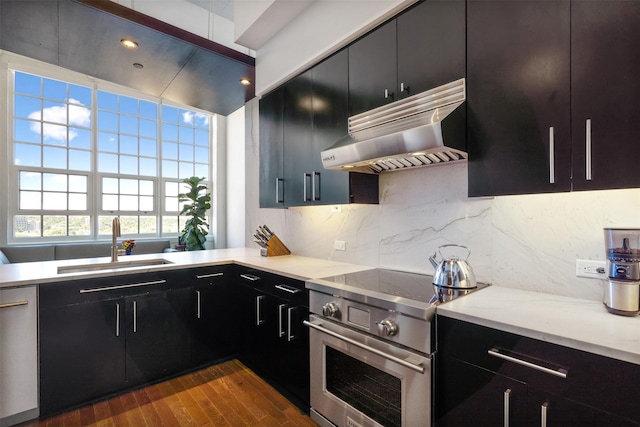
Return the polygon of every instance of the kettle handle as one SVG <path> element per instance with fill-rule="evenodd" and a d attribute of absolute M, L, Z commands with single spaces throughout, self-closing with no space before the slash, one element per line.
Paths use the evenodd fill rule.
<path fill-rule="evenodd" d="M 467 251 L 467 255 L 465 259 L 465 261 L 469 257 L 471 252 L 469 248 L 465 246 L 457 244 L 447 244 L 439 246 L 438 251 L 439 255 L 440 253 L 441 258 L 445 258 L 444 257 L 441 252 L 441 249 L 447 247 L 458 247 L 463 248 Z"/>

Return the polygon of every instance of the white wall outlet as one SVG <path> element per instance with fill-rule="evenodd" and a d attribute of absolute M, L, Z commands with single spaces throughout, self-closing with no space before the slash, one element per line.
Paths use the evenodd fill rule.
<path fill-rule="evenodd" d="M 597 279 L 606 279 L 606 261 L 599 261 L 585 260 L 577 259 L 576 264 L 576 276 Z"/>
<path fill-rule="evenodd" d="M 331 212 L 334 213 L 340 213 L 342 211 L 341 206 L 342 205 L 335 205 L 331 207 Z"/>
<path fill-rule="evenodd" d="M 340 251 L 346 251 L 346 241 L 336 240 L 334 242 L 334 249 Z"/>

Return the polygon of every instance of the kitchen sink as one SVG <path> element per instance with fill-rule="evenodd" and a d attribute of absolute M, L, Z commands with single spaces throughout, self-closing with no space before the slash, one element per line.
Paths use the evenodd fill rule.
<path fill-rule="evenodd" d="M 72 265 L 66 266 L 59 266 L 57 270 L 58 274 L 72 273 L 96 271 L 104 270 L 129 268 L 173 264 L 173 262 L 163 259 L 152 259 L 148 260 L 121 261 L 92 264 Z"/>

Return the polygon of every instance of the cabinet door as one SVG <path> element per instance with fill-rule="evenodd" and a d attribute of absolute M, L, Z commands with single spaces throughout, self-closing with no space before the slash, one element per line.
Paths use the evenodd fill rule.
<path fill-rule="evenodd" d="M 392 20 L 373 31 L 354 43 L 348 48 L 349 60 L 349 106 L 350 116 L 358 114 L 391 102 L 397 99 L 395 91 L 397 80 L 396 37 L 396 21 Z"/>
<path fill-rule="evenodd" d="M 397 18 L 398 84 L 397 90 L 398 98 L 404 98 L 456 80 L 466 76 L 465 37 L 466 32 L 465 11 L 465 0 L 430 0 L 418 4 Z"/>
<path fill-rule="evenodd" d="M 127 356 L 127 379 L 131 385 L 148 382 L 186 369 L 189 365 L 190 360 L 189 323 L 191 289 L 185 288 L 135 296 L 126 298 L 127 315 L 126 324 Z"/>
<path fill-rule="evenodd" d="M 313 190 L 313 182 L 316 178 L 313 174 L 314 166 L 312 144 L 312 112 L 313 108 L 311 98 L 311 73 L 307 71 L 291 80 L 284 85 L 284 113 L 283 124 L 284 146 L 285 194 L 285 206 L 299 206 L 313 203 L 318 196 Z"/>
<path fill-rule="evenodd" d="M 192 290 L 193 302 L 190 315 L 193 321 L 191 333 L 192 343 L 192 366 L 198 366 L 216 361 L 234 354 L 236 350 L 237 321 L 238 321 L 237 305 L 233 303 L 236 297 L 233 286 L 227 278 L 222 277 L 202 278 L 196 285 Z"/>
<path fill-rule="evenodd" d="M 470 196 L 479 196 L 569 191 L 571 174 L 570 105 L 570 49 L 570 3 L 566 1 L 481 1 L 469 0 L 467 5 L 467 131 L 469 158 L 468 187 Z"/>
<path fill-rule="evenodd" d="M 21 288 L 0 290 L 0 420 L 26 412 L 38 410 L 38 384 L 37 297 L 35 286 Z"/>
<path fill-rule="evenodd" d="M 273 354 L 272 349 L 272 344 L 275 340 L 275 333 L 277 326 L 276 309 L 272 297 L 249 286 L 243 286 L 242 293 L 241 307 L 242 313 L 242 335 L 240 347 L 240 357 L 243 363 L 247 364 L 251 368 L 262 374 L 270 372 L 272 358 Z"/>
<path fill-rule="evenodd" d="M 124 319 L 125 304 L 123 299 L 115 299 L 40 310 L 40 414 L 45 416 L 72 406 L 106 395 L 124 387 L 125 383 L 125 342 Z"/>
<path fill-rule="evenodd" d="M 494 373 L 490 371 L 456 359 L 443 356 L 437 359 L 436 365 L 435 422 L 436 427 L 456 427 L 468 425 L 483 427 L 508 425 L 514 427 L 527 425 L 527 389 L 526 384 Z"/>
<path fill-rule="evenodd" d="M 312 155 L 310 159 L 312 167 L 311 172 L 316 174 L 315 181 L 318 202 L 324 204 L 345 204 L 350 202 L 349 179 L 349 172 L 343 171 L 325 170 L 322 165 L 321 152 L 334 144 L 348 134 L 348 53 L 346 49 L 319 64 L 312 69 L 313 114 Z"/>
<path fill-rule="evenodd" d="M 283 155 L 283 89 L 278 89 L 261 99 L 259 104 L 260 132 L 259 152 L 260 157 L 259 178 L 259 203 L 261 208 L 284 208 L 284 178 Z"/>
<path fill-rule="evenodd" d="M 638 31 L 640 27 L 640 3 L 635 1 L 572 1 L 571 12 L 572 20 L 571 29 L 572 93 L 574 176 L 574 189 L 578 190 L 640 187 L 640 176 L 637 172 L 637 166 L 640 159 L 640 99 L 640 37 Z"/>

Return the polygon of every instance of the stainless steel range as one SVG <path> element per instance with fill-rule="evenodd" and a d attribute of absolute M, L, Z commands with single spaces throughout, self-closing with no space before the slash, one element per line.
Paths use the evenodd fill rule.
<path fill-rule="evenodd" d="M 435 325 L 433 321 L 438 303 L 431 276 L 381 269 L 373 269 L 359 272 L 308 281 L 310 316 L 306 324 L 310 329 L 311 399 L 311 418 L 322 426 L 345 426 L 349 427 L 392 426 L 410 427 L 431 425 L 432 386 L 431 368 L 435 347 Z M 448 293 L 447 301 L 474 290 Z"/>

